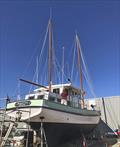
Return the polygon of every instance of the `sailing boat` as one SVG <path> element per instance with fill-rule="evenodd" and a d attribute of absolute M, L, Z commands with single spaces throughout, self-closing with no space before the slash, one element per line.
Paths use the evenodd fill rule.
<path fill-rule="evenodd" d="M 26 80 L 20 79 L 21 81 L 40 87 L 36 89 L 31 93 L 26 95 L 25 94 L 25 99 L 14 102 L 11 102 L 7 104 L 7 114 L 12 117 L 16 118 L 17 120 L 24 121 L 30 124 L 31 128 L 38 130 L 39 130 L 41 126 L 41 124 L 44 129 L 46 136 L 47 143 L 48 147 L 56 147 L 63 143 L 67 142 L 74 139 L 79 138 L 83 135 L 86 135 L 94 129 L 99 122 L 100 120 L 100 112 L 86 109 L 84 105 L 84 92 L 82 82 L 82 74 L 80 54 L 80 45 L 78 36 L 76 34 L 76 41 L 78 52 L 78 61 L 81 87 L 79 88 L 74 87 L 71 82 L 64 84 L 60 84 L 52 85 L 52 76 L 50 70 L 51 72 L 52 64 L 52 33 L 51 18 L 49 21 L 49 62 L 48 67 L 49 71 L 48 73 L 49 85 L 47 86 L 43 86 Z M 41 147 L 43 147 L 43 143 L 41 140 Z"/>

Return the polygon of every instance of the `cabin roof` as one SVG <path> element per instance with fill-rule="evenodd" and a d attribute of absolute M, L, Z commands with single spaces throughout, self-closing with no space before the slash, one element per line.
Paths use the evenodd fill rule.
<path fill-rule="evenodd" d="M 70 87 L 74 89 L 79 90 L 79 88 L 77 88 L 72 85 L 70 84 L 72 83 L 68 83 L 64 84 L 60 84 L 52 85 L 52 89 L 57 88 L 66 87 L 64 88 L 69 87 Z M 35 92 L 45 90 L 47 89 L 43 87 L 39 87 L 41 88 L 38 88 L 34 90 Z M 50 86 L 45 86 L 48 88 Z"/>

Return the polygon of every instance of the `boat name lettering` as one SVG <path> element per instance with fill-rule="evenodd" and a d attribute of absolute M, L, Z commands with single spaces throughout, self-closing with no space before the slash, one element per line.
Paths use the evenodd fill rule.
<path fill-rule="evenodd" d="M 21 107 L 30 105 L 32 103 L 29 101 L 19 101 L 21 102 L 16 102 L 15 105 L 17 107 Z"/>

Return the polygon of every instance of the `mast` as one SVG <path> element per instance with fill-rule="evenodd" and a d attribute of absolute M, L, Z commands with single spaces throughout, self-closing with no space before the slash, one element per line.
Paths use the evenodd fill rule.
<path fill-rule="evenodd" d="M 62 66 L 62 85 L 64 82 L 64 45 L 62 49 L 63 49 L 63 53 Z"/>
<path fill-rule="evenodd" d="M 82 72 L 81 59 L 81 54 L 80 43 L 77 33 L 76 36 L 76 42 L 78 54 L 78 68 L 80 76 L 79 78 L 80 84 L 81 100 L 82 100 L 83 107 L 84 109 L 84 96 L 83 83 L 83 76 Z"/>
<path fill-rule="evenodd" d="M 36 83 L 39 83 L 38 79 L 39 75 L 38 73 L 39 71 L 39 65 L 38 67 L 39 63 L 39 59 L 37 55 L 36 64 Z"/>
<path fill-rule="evenodd" d="M 48 78 L 49 88 L 49 92 L 51 92 L 52 78 L 52 27 L 51 18 L 50 16 L 49 23 L 49 29 L 48 27 L 49 31 L 49 42 L 48 55 Z"/>

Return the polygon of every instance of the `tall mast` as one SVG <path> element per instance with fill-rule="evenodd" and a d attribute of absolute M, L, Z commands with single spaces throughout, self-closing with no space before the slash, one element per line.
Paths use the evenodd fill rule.
<path fill-rule="evenodd" d="M 62 85 L 64 82 L 64 45 L 62 49 L 63 49 L 63 53 L 62 66 Z"/>
<path fill-rule="evenodd" d="M 49 23 L 49 42 L 48 55 L 48 78 L 49 88 L 49 92 L 51 92 L 52 78 L 52 27 L 51 18 L 50 16 Z"/>
<path fill-rule="evenodd" d="M 36 64 L 36 83 L 39 83 L 38 79 L 39 75 L 38 76 L 39 69 L 39 65 L 38 67 L 39 61 L 38 57 L 37 55 Z"/>
<path fill-rule="evenodd" d="M 76 33 L 76 42 L 78 54 L 78 68 L 80 76 L 79 79 L 80 77 L 79 81 L 80 79 L 80 86 L 81 98 L 83 105 L 83 109 L 84 107 L 84 96 L 83 83 L 83 76 L 82 72 L 81 59 L 81 55 L 80 42 L 78 37 Z"/>

